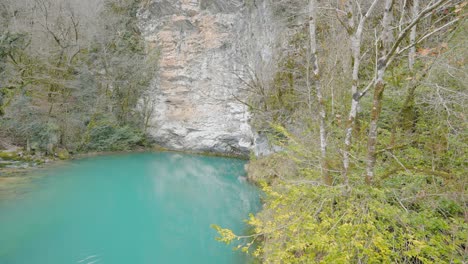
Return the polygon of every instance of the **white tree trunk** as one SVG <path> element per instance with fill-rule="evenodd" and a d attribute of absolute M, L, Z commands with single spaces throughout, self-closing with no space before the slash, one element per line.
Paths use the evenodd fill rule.
<path fill-rule="evenodd" d="M 385 0 L 385 8 L 382 22 L 383 30 L 378 44 L 379 46 L 379 57 L 377 63 L 377 71 L 376 80 L 374 86 L 374 93 L 368 136 L 368 152 L 366 172 L 366 182 L 370 183 L 373 181 L 375 172 L 377 137 L 378 122 L 382 105 L 382 99 L 385 86 L 384 75 L 387 67 L 388 57 L 388 48 L 392 41 L 392 33 L 391 26 L 392 16 L 393 0 Z"/>
<path fill-rule="evenodd" d="M 347 7 L 348 25 L 349 29 L 348 30 L 351 34 L 350 38 L 351 40 L 351 53 L 353 65 L 352 76 L 352 84 L 351 91 L 352 95 L 351 102 L 351 106 L 346 125 L 343 155 L 343 178 L 347 186 L 348 182 L 349 158 L 349 153 L 351 145 L 352 133 L 357 115 L 359 104 L 359 100 L 364 95 L 358 92 L 361 49 L 362 38 L 365 22 L 380 0 L 374 0 L 371 6 L 364 16 L 360 18 L 357 29 L 354 28 L 354 12 L 352 6 L 353 0 L 349 0 Z"/>
<path fill-rule="evenodd" d="M 415 45 L 417 33 L 417 27 L 416 25 L 411 29 L 410 38 L 410 42 L 411 48 L 410 48 L 408 57 L 409 63 L 409 68 L 411 72 L 413 72 L 416 54 L 416 49 Z M 419 11 L 419 0 L 413 0 L 412 13 L 412 19 L 416 19 L 418 15 Z"/>
<path fill-rule="evenodd" d="M 314 80 L 313 81 L 315 88 L 318 105 L 320 129 L 320 139 L 321 161 L 321 173 L 325 183 L 327 184 L 331 184 L 327 162 L 326 160 L 327 156 L 327 142 L 326 119 L 326 111 L 322 91 L 320 79 L 320 74 L 318 61 L 317 48 L 317 35 L 316 31 L 317 11 L 317 4 L 316 0 L 309 0 L 309 24 L 310 46 L 311 51 L 310 58 L 312 67 L 313 75 Z"/>

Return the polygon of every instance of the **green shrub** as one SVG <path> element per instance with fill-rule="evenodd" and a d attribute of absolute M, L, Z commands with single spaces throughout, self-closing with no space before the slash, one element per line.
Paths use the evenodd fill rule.
<path fill-rule="evenodd" d="M 437 171 L 425 168 L 424 151 L 411 146 L 395 152 L 408 158 L 401 161 L 409 166 L 395 165 L 391 154 L 383 164 L 397 169 L 377 178 L 372 186 L 364 184 L 359 169 L 354 169 L 350 176 L 350 186 L 343 185 L 338 176 L 333 186 L 323 185 L 319 171 L 307 163 L 315 156 L 308 154 L 309 149 L 280 127 L 275 127 L 287 139 L 284 143 L 285 150 L 268 157 L 254 160 L 248 166 L 249 178 L 260 185 L 264 193 L 264 206 L 258 214 L 250 216 L 247 222 L 254 231 L 248 235 L 234 234 L 231 230 L 213 225 L 219 234 L 218 240 L 228 244 L 233 244 L 234 248 L 251 254 L 256 257 L 263 263 L 465 263 L 467 255 L 468 224 L 465 220 L 466 204 L 466 184 L 465 175 L 456 173 L 459 168 L 454 168 L 454 172 Z"/>
<path fill-rule="evenodd" d="M 91 122 L 88 126 L 88 130 L 85 136 L 85 142 L 82 148 L 87 151 L 120 151 L 129 150 L 136 147 L 145 145 L 145 137 L 143 133 L 137 129 L 127 126 L 120 126 L 116 123 L 105 119 L 97 122 Z"/>
<path fill-rule="evenodd" d="M 257 256 L 266 263 L 463 263 L 465 244 L 468 238 L 468 224 L 464 222 L 460 202 L 449 198 L 448 193 L 437 193 L 444 197 L 438 200 L 430 194 L 402 191 L 389 187 L 379 188 L 363 185 L 346 192 L 341 187 L 321 186 L 306 184 L 290 184 L 283 181 L 272 185 L 263 184 L 263 191 L 267 194 L 263 210 L 256 216 L 251 215 L 247 222 L 254 228 L 254 235 L 246 236 L 237 236 L 228 230 L 215 226 L 221 236 L 219 240 L 230 243 L 239 239 L 245 243 L 238 248 Z M 255 249 L 254 242 L 262 242 Z M 432 210 L 435 205 L 440 210 Z M 412 190 L 421 190 L 411 187 Z"/>

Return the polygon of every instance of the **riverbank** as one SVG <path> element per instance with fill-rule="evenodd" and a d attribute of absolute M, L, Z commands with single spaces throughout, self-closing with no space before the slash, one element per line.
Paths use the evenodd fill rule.
<path fill-rule="evenodd" d="M 8 150 L 0 150 L 0 199 L 5 196 L 14 195 L 16 188 L 22 186 L 27 185 L 32 179 L 31 173 L 58 165 L 68 160 L 74 160 L 100 156 L 126 154 L 132 153 L 155 152 L 164 152 L 186 154 L 204 156 L 217 157 L 234 158 L 244 160 L 249 160 L 249 156 L 242 156 L 223 153 L 206 152 L 184 151 L 170 150 L 157 145 L 154 145 L 150 147 L 141 147 L 130 150 L 122 151 L 100 151 L 77 153 L 67 153 L 63 155 L 59 153 L 54 153 L 54 155 L 34 154 L 29 154 L 20 148 L 16 148 Z"/>
<path fill-rule="evenodd" d="M 0 199 L 13 196 L 17 194 L 17 190 L 21 189 L 31 183 L 31 182 L 34 177 L 32 172 L 39 172 L 39 171 L 59 164 L 65 160 L 55 156 L 35 154 L 35 155 L 22 151 L 19 147 L 14 151 L 10 150 L 4 151 L 0 151 Z"/>
<path fill-rule="evenodd" d="M 39 168 L 45 167 L 55 163 L 59 161 L 74 159 L 76 155 L 72 155 L 67 151 L 63 149 L 58 149 L 53 155 L 49 155 L 43 152 L 35 152 L 27 151 L 22 148 L 16 146 L 5 150 L 0 150 L 0 177 L 10 176 L 18 174 L 26 173 L 32 170 Z"/>

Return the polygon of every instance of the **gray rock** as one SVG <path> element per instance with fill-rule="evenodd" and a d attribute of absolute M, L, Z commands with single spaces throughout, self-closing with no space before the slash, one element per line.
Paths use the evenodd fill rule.
<path fill-rule="evenodd" d="M 249 122 L 251 116 L 246 105 L 237 99 L 246 99 L 245 85 L 239 76 L 244 76 L 248 69 L 256 69 L 260 64 L 264 67 L 271 61 L 276 38 L 274 30 L 268 20 L 269 16 L 268 5 L 261 0 L 256 8 L 247 8 L 240 0 L 151 0 L 138 12 L 139 26 L 149 50 L 160 53 L 158 70 L 155 74 L 149 92 L 145 95 L 155 104 L 155 109 L 150 119 L 148 132 L 158 144 L 171 149 L 246 154 L 253 150 L 256 140 Z"/>
<path fill-rule="evenodd" d="M 283 149 L 282 147 L 272 144 L 271 143 L 268 139 L 268 137 L 262 134 L 256 134 L 255 136 L 254 147 L 253 151 L 254 151 L 255 156 L 260 157 L 264 156 L 268 156 L 274 153 L 282 151 Z"/>

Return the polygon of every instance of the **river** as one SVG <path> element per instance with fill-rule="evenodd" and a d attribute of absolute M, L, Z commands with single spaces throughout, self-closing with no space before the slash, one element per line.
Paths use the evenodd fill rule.
<path fill-rule="evenodd" d="M 108 263 L 112 264 L 169 263 L 173 264 L 186 263 L 196 264 L 215 263 L 247 263 L 246 257 L 228 246 L 216 241 L 216 231 L 209 227 L 213 223 L 241 233 L 247 230 L 243 220 L 260 209 L 259 194 L 257 189 L 245 181 L 244 161 L 235 159 L 199 156 L 174 153 L 138 153 L 101 156 L 72 161 L 37 172 L 31 183 L 16 190 L 15 195 L 0 199 L 0 264 L 63 264 L 67 263 L 90 264 Z"/>

